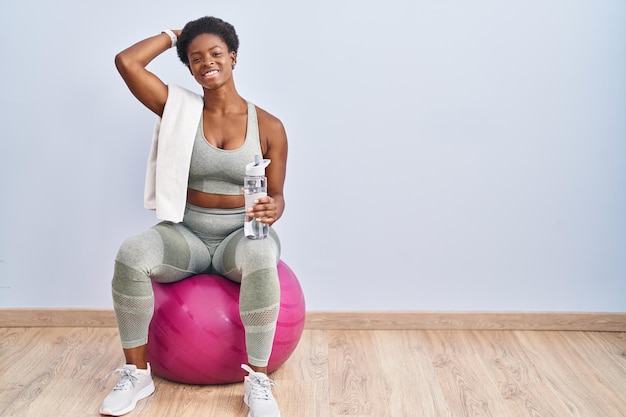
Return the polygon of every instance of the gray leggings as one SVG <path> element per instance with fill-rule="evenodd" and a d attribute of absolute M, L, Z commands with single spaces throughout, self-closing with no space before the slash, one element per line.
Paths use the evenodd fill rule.
<path fill-rule="evenodd" d="M 272 227 L 268 238 L 261 240 L 249 240 L 243 234 L 244 209 L 207 209 L 188 205 L 182 223 L 163 222 L 125 241 L 122 245 L 116 258 L 112 285 L 113 301 L 123 348 L 134 348 L 148 343 L 148 327 L 153 315 L 154 303 L 151 280 L 163 283 L 175 282 L 193 275 L 205 273 L 216 273 L 240 284 L 240 314 L 245 330 L 248 361 L 252 366 L 267 366 L 272 347 L 280 303 L 280 290 L 277 271 L 277 265 L 280 255 L 280 242 Z"/>

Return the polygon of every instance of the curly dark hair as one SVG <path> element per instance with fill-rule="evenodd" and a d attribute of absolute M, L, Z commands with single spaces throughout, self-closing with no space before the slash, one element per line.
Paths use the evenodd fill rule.
<path fill-rule="evenodd" d="M 215 17 L 207 16 L 189 22 L 185 25 L 181 32 L 177 42 L 177 53 L 179 58 L 185 65 L 189 66 L 189 62 L 187 54 L 189 44 L 199 35 L 207 33 L 216 35 L 220 37 L 228 47 L 229 52 L 233 51 L 237 53 L 239 45 L 239 40 L 234 27 L 229 23 Z"/>

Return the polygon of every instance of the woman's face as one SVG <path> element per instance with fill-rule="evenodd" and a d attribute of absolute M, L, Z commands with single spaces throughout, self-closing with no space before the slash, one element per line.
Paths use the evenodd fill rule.
<path fill-rule="evenodd" d="M 214 89 L 222 85 L 231 79 L 232 75 L 232 70 L 236 62 L 236 52 L 229 52 L 227 46 L 219 36 L 212 34 L 201 34 L 194 38 L 189 45 L 187 52 L 189 63 L 189 68 L 191 73 L 199 84 L 205 88 L 210 89 Z"/>

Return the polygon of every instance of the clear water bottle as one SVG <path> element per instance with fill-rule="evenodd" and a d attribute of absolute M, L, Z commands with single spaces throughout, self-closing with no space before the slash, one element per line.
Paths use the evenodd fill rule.
<path fill-rule="evenodd" d="M 255 205 L 254 201 L 259 198 L 267 195 L 267 179 L 265 175 L 265 168 L 270 164 L 271 160 L 267 159 L 262 159 L 262 156 L 257 155 L 254 162 L 246 165 L 246 175 L 244 179 L 244 192 L 246 213 L 244 223 L 244 233 L 247 238 L 252 239 L 262 239 L 266 238 L 269 232 L 269 225 L 256 220 L 257 219 L 247 214 L 247 209 Z"/>

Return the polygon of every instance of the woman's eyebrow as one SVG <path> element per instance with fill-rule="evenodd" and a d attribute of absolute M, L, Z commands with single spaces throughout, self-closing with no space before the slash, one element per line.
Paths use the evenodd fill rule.
<path fill-rule="evenodd" d="M 217 48 L 221 49 L 222 47 L 220 45 L 216 45 L 211 47 L 208 49 L 210 51 Z M 196 54 L 197 53 L 201 53 L 201 51 L 193 51 L 189 53 L 191 54 L 190 55 Z"/>

